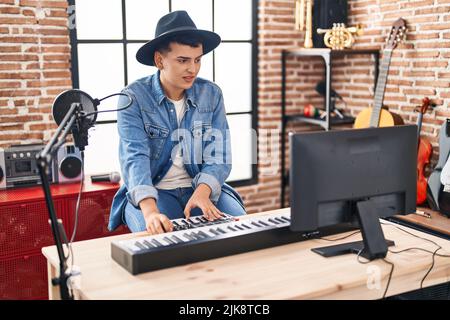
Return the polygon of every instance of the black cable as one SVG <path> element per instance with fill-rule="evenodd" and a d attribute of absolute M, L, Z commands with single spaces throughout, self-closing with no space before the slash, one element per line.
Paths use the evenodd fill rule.
<path fill-rule="evenodd" d="M 332 242 L 346 239 L 352 236 L 361 232 L 360 230 L 354 232 L 349 235 L 339 238 L 334 239 L 330 239 L 322 238 L 324 237 L 318 238 L 318 239 L 327 241 Z"/>
<path fill-rule="evenodd" d="M 112 94 L 101 99 L 94 99 L 94 103 L 95 105 L 99 105 L 101 101 L 102 101 L 111 97 L 116 96 L 125 96 L 129 98 L 129 101 L 127 105 L 118 109 L 109 110 L 97 111 L 92 112 L 84 114 L 83 113 L 83 117 L 87 117 L 94 114 L 104 113 L 111 112 L 115 112 L 122 111 L 130 107 L 133 101 L 132 97 L 128 94 L 124 93 L 114 93 L 116 94 Z"/>
<path fill-rule="evenodd" d="M 392 226 L 412 236 L 429 242 L 433 244 L 438 248 L 433 252 L 425 249 L 414 247 L 409 248 L 396 252 L 390 250 L 388 251 L 394 254 L 399 254 L 403 252 L 416 249 L 417 250 L 421 250 L 430 253 L 432 253 L 432 263 L 430 267 L 427 271 L 425 275 L 422 279 L 420 284 L 420 288 L 422 291 L 423 287 L 423 284 L 426 278 L 431 272 L 435 264 L 435 256 L 448 257 L 450 257 L 450 255 L 446 255 L 438 254 L 437 252 L 443 248 L 440 245 L 433 241 L 432 240 L 421 237 L 399 227 L 391 223 L 381 223 L 388 226 Z"/>
<path fill-rule="evenodd" d="M 388 277 L 388 281 L 386 287 L 386 288 L 383 294 L 382 299 L 385 299 L 388 289 L 389 288 L 393 273 L 394 269 L 394 263 L 393 263 L 389 261 L 384 258 L 382 260 L 386 263 L 391 265 L 391 270 Z"/>
<path fill-rule="evenodd" d="M 387 284 L 385 290 L 383 294 L 382 299 L 385 299 L 392 277 L 394 269 L 394 264 L 391 262 L 390 262 L 384 258 L 382 260 L 386 263 L 392 266 L 389 274 Z M 357 262 L 361 264 L 367 264 L 373 261 L 370 260 L 364 261 L 362 261 L 360 259 L 360 254 L 362 253 L 363 249 L 362 249 L 358 252 L 357 257 Z"/>
<path fill-rule="evenodd" d="M 391 269 L 388 278 L 387 284 L 385 290 L 383 294 L 382 299 L 385 299 L 392 277 L 394 269 L 394 264 L 383 258 L 383 261 L 388 264 L 391 265 Z M 362 231 L 358 230 L 346 236 L 339 238 L 333 239 L 319 238 L 319 239 L 332 242 L 345 239 L 350 237 L 361 232 Z M 363 249 L 362 249 L 358 252 L 357 257 L 357 259 L 358 263 L 363 264 L 367 264 L 371 262 L 371 260 L 363 261 L 360 260 L 360 254 L 362 253 Z"/>
<path fill-rule="evenodd" d="M 75 212 L 75 221 L 69 245 L 72 258 L 71 264 L 73 270 L 74 261 L 74 257 L 72 247 L 72 243 L 74 242 L 76 235 L 78 225 L 79 217 L 80 202 L 83 188 L 84 184 L 84 151 L 81 151 L 81 163 L 82 161 L 81 168 L 81 177 L 79 193 L 77 199 L 76 207 Z"/>
<path fill-rule="evenodd" d="M 394 254 L 399 254 L 408 251 L 414 250 L 418 250 L 426 252 L 432 254 L 435 252 L 421 248 L 415 247 L 411 247 L 409 248 L 398 251 L 393 251 L 389 249 L 389 253 L 390 252 Z M 450 255 L 437 254 L 437 253 L 434 255 L 441 257 L 443 257 L 450 258 Z"/>

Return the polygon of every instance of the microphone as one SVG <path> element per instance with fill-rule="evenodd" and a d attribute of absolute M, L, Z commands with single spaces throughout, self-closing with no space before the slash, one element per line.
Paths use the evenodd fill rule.
<path fill-rule="evenodd" d="M 121 177 L 119 173 L 117 172 L 113 172 L 106 174 L 92 175 L 91 178 L 91 182 L 105 182 L 118 183 L 121 179 Z"/>
<path fill-rule="evenodd" d="M 124 110 L 131 106 L 133 99 L 128 93 L 116 93 L 100 99 L 95 99 L 85 92 L 77 89 L 71 89 L 63 92 L 56 97 L 52 107 L 52 115 L 57 125 L 59 126 L 73 105 L 77 103 L 77 108 L 75 113 L 76 117 L 76 122 L 73 124 L 71 129 L 74 140 L 74 143 L 82 152 L 88 144 L 88 129 L 94 126 L 96 123 L 98 113 L 107 112 L 116 112 Z M 98 111 L 97 106 L 104 100 L 119 95 L 128 97 L 128 104 L 125 106 L 118 109 Z"/>
<path fill-rule="evenodd" d="M 70 90 L 66 90 L 56 97 L 52 107 L 52 115 L 57 125 L 59 126 L 73 105 L 78 104 L 75 114 L 76 120 L 70 129 L 71 129 L 74 140 L 74 144 L 78 147 L 80 151 L 84 151 L 84 147 L 88 145 L 88 129 L 95 125 L 97 114 L 97 107 L 99 103 L 98 99 L 93 99 L 89 94 L 77 89 L 72 89 Z M 83 115 L 90 114 L 87 116 Z"/>
<path fill-rule="evenodd" d="M 316 86 L 315 90 L 321 95 L 324 96 L 326 95 L 326 82 L 324 81 L 320 81 Z M 343 101 L 344 100 L 335 90 L 331 89 L 330 92 L 331 97 L 333 98 L 337 98 Z"/>

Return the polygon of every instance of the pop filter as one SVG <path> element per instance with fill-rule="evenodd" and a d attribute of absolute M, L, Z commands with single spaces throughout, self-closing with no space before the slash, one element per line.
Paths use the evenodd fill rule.
<path fill-rule="evenodd" d="M 52 111 L 53 117 L 57 125 L 59 125 L 69 111 L 73 103 L 80 103 L 82 107 L 82 111 L 89 115 L 85 119 L 87 122 L 88 126 L 94 125 L 97 117 L 97 107 L 98 103 L 88 94 L 80 90 L 76 89 L 72 89 L 63 92 L 57 96 L 54 102 L 52 107 Z"/>

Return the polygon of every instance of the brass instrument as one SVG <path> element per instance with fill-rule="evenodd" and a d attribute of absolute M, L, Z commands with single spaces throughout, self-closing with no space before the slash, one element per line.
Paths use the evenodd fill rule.
<path fill-rule="evenodd" d="M 296 30 L 305 31 L 304 48 L 313 48 L 312 33 L 312 16 L 313 0 L 295 0 L 295 24 Z"/>
<path fill-rule="evenodd" d="M 353 34 L 359 35 L 363 35 L 363 30 L 359 24 L 355 27 L 351 27 L 347 28 L 344 23 L 334 23 L 332 29 L 317 29 L 317 34 L 325 34 L 324 38 L 324 42 L 327 47 L 336 50 L 342 50 L 346 48 L 351 48 L 355 41 Z"/>

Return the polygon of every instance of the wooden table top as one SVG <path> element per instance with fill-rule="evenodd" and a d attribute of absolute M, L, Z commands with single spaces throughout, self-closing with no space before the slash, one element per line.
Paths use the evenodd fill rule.
<path fill-rule="evenodd" d="M 389 264 L 380 259 L 364 264 L 358 262 L 356 255 L 351 254 L 328 258 L 323 257 L 311 251 L 312 248 L 360 240 L 361 234 L 355 234 L 348 238 L 331 243 L 322 239 L 316 239 L 199 262 L 137 275 L 133 276 L 111 259 L 111 242 L 115 240 L 136 238 L 146 233 L 123 235 L 79 242 L 73 244 L 76 265 L 80 267 L 81 275 L 79 298 L 88 299 L 259 299 L 378 299 L 383 296 L 391 269 Z M 416 249 L 397 254 L 388 253 L 386 259 L 394 264 L 393 276 L 386 296 L 388 296 L 419 289 L 421 281 L 431 264 L 431 254 Z M 390 249 L 398 251 L 406 248 L 417 247 L 433 251 L 437 247 L 429 242 L 407 234 L 391 222 L 383 221 L 382 226 L 386 239 L 395 240 L 396 246 Z M 450 281 L 450 258 L 435 257 L 435 266 L 424 282 L 424 287 L 430 286 Z M 450 241 L 402 226 L 401 228 L 420 236 L 434 241 L 442 247 L 441 254 L 450 254 Z M 43 253 L 52 267 L 57 268 L 59 264 L 55 246 L 42 248 Z M 257 214 L 262 215 L 278 212 L 290 213 L 289 208 Z M 326 238 L 342 238 L 342 234 Z"/>

